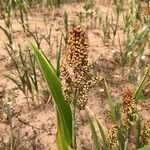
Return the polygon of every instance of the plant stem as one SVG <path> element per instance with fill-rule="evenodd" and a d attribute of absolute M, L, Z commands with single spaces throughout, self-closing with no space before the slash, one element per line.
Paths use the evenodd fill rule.
<path fill-rule="evenodd" d="M 76 122 L 76 100 L 77 94 L 77 90 L 75 90 L 73 103 L 72 116 L 72 132 L 73 146 L 74 150 L 76 150 L 76 126 L 75 128 Z"/>
<path fill-rule="evenodd" d="M 75 132 L 76 128 L 75 130 L 76 118 L 75 119 L 76 110 L 76 106 L 73 106 L 73 110 L 72 115 L 73 119 L 72 122 L 73 120 L 72 126 L 73 124 L 72 129 L 72 135 L 73 137 L 72 136 L 73 142 L 73 148 L 76 150 L 76 130 Z"/>
<path fill-rule="evenodd" d="M 127 134 L 127 138 L 125 142 L 124 150 L 127 150 L 128 148 L 128 146 L 130 138 L 131 130 L 131 126 L 130 126 L 128 131 Z"/>

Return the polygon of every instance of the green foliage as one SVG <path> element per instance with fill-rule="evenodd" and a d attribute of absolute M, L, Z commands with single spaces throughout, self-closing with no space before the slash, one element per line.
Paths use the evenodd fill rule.
<path fill-rule="evenodd" d="M 111 96 L 110 91 L 109 89 L 106 81 L 104 77 L 104 82 L 106 90 L 107 95 L 108 97 L 108 101 L 110 109 L 110 114 L 111 118 L 114 123 L 117 121 L 116 108 L 114 104 L 113 100 Z"/>
<path fill-rule="evenodd" d="M 117 125 L 118 127 L 117 139 L 119 143 L 119 149 L 122 150 L 128 150 L 129 138 L 133 133 L 130 131 L 132 130 L 132 126 L 131 126 L 127 129 L 125 131 L 123 126 L 120 126 L 119 128 L 118 124 L 122 121 L 120 119 L 121 112 L 119 112 L 120 110 L 120 106 L 118 105 L 115 106 L 114 102 L 112 100 L 108 86 L 105 79 L 104 80 L 105 85 L 107 96 L 108 94 L 108 101 L 110 109 L 110 117 L 113 124 Z M 99 121 L 94 115 L 92 111 L 87 107 L 86 106 L 86 111 L 88 116 L 89 124 L 90 122 L 90 127 L 92 134 L 92 139 L 95 147 L 97 147 L 94 149 L 109 149 L 109 145 L 107 137 L 108 131 L 109 129 L 104 130 L 104 129 Z M 135 122 L 134 127 L 136 130 L 137 131 L 135 136 L 136 140 L 136 145 L 135 145 L 137 149 L 140 148 L 139 150 L 148 150 L 150 146 L 146 146 L 142 145 L 140 141 L 141 137 L 141 122 L 144 121 L 140 118 Z M 146 70 L 145 74 L 134 94 L 133 100 L 134 99 L 137 104 L 140 98 L 141 92 L 144 87 L 145 83 L 149 80 L 149 68 L 150 70 L 149 66 Z M 101 133 L 101 135 L 98 134 Z M 142 146 L 143 148 L 141 148 Z M 101 139 L 103 140 L 100 140 Z"/>
<path fill-rule="evenodd" d="M 90 125 L 91 130 L 92 134 L 92 138 L 94 143 L 94 146 L 95 150 L 100 150 L 101 149 L 100 146 L 99 139 L 94 125 L 94 121 L 92 119 L 91 113 L 87 108 L 87 114 Z"/>
<path fill-rule="evenodd" d="M 99 120 L 95 117 L 92 111 L 86 106 L 86 113 L 89 121 L 90 127 L 92 134 L 92 138 L 95 149 L 96 150 L 104 149 L 108 149 L 108 146 L 106 134 L 106 130 Z"/>
<path fill-rule="evenodd" d="M 146 70 L 146 72 L 138 87 L 134 95 L 134 98 L 136 102 L 137 104 L 140 99 L 141 97 L 141 92 L 143 88 L 148 80 L 149 78 L 150 68 L 149 66 Z"/>
<path fill-rule="evenodd" d="M 149 150 L 150 148 L 150 146 L 148 145 L 146 146 L 142 147 L 144 148 L 137 149 L 140 150 Z"/>
<path fill-rule="evenodd" d="M 9 75 L 5 75 L 5 77 L 9 78 L 11 80 L 16 84 L 18 89 L 19 89 L 23 92 L 27 99 L 28 101 L 29 96 L 29 92 L 33 101 L 34 101 L 34 95 L 35 93 L 38 97 L 39 90 L 37 78 L 37 70 L 38 70 L 35 59 L 35 55 L 34 57 L 30 50 L 29 49 L 27 53 L 25 56 L 22 52 L 21 46 L 20 45 L 18 46 L 19 50 L 19 62 L 18 60 L 14 54 L 12 50 L 12 48 L 8 43 L 6 46 L 6 49 L 17 71 L 17 74 L 15 74 L 15 77 Z"/>
<path fill-rule="evenodd" d="M 37 47 L 32 44 L 32 48 L 34 51 L 41 68 L 44 77 L 50 91 L 53 97 L 53 102 L 54 102 L 57 114 L 57 139 L 58 149 L 61 150 L 65 150 L 69 149 L 66 147 L 72 147 L 72 116 L 70 107 L 68 103 L 66 102 L 62 93 L 61 86 L 59 79 L 57 76 L 56 72 L 52 66 L 45 57 L 42 53 Z"/>

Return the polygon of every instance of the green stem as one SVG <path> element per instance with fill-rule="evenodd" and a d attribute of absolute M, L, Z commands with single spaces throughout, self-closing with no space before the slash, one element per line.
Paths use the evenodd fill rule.
<path fill-rule="evenodd" d="M 76 100 L 77 94 L 77 90 L 75 90 L 73 103 L 72 116 L 72 132 L 73 146 L 74 150 L 76 150 L 76 126 L 75 128 L 76 122 Z"/>
<path fill-rule="evenodd" d="M 72 115 L 73 121 L 72 131 L 73 135 L 72 133 L 73 138 L 72 136 L 73 142 L 73 148 L 76 150 L 76 130 L 75 132 L 76 128 L 75 130 L 76 118 L 75 119 L 76 110 L 76 106 L 73 106 L 73 111 Z"/>

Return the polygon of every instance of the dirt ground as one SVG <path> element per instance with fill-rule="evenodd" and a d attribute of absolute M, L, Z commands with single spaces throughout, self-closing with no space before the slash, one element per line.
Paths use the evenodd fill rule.
<path fill-rule="evenodd" d="M 47 89 L 41 90 L 40 99 L 40 105 L 35 102 L 35 105 L 28 106 L 25 96 L 20 90 L 16 89 L 16 85 L 12 81 L 5 77 L 5 75 L 11 75 L 17 79 L 16 70 L 10 57 L 9 57 L 4 45 L 7 41 L 7 40 L 4 34 L 0 29 L 0 101 L 4 101 L 9 106 L 4 109 L 0 107 L 0 150 L 8 149 L 5 147 L 9 146 L 12 134 L 10 130 L 13 130 L 14 142 L 18 150 L 30 150 L 34 149 L 39 150 L 56 150 L 56 141 L 55 137 L 56 133 L 56 116 L 53 104 L 49 98 L 47 93 Z M 125 87 L 129 87 L 134 88 L 134 85 L 129 82 L 128 79 L 129 68 L 127 68 L 124 77 L 122 76 L 120 67 L 116 60 L 117 52 L 120 52 L 118 39 L 117 35 L 113 45 L 109 43 L 104 44 L 100 36 L 102 32 L 97 22 L 95 25 L 93 20 L 88 19 L 82 22 L 82 26 L 88 31 L 88 36 L 90 45 L 89 50 L 89 62 L 96 62 L 96 70 L 98 73 L 99 77 L 105 77 L 111 90 L 112 97 L 116 102 L 120 102 L 122 93 Z M 78 22 L 79 20 L 79 14 L 84 13 L 83 3 L 77 2 L 79 3 L 68 4 L 64 4 L 52 11 L 52 14 L 48 14 L 43 8 L 43 11 L 33 10 L 30 11 L 28 20 L 30 28 L 34 31 L 36 25 L 39 33 L 45 35 L 46 31 L 43 19 L 46 16 L 50 16 L 51 20 L 50 23 L 52 27 L 52 34 L 51 38 L 54 44 L 53 48 L 50 50 L 46 42 L 43 40 L 41 45 L 41 49 L 52 62 L 55 66 L 56 51 L 57 45 L 61 35 L 61 31 L 64 30 L 63 19 L 63 15 L 66 11 L 69 17 L 69 24 L 74 20 Z M 110 122 L 108 115 L 108 110 L 109 108 L 103 80 L 98 82 L 95 88 L 90 91 L 88 95 L 88 106 L 100 120 L 104 125 L 108 126 Z M 77 117 L 77 123 L 76 127 L 77 131 L 77 140 L 78 150 L 92 150 L 93 148 L 91 140 L 91 134 L 87 118 L 84 110 L 78 110 Z M 21 44 L 22 49 L 26 52 L 26 46 L 29 45 L 29 40 L 34 41 L 30 37 L 26 37 L 19 22 L 17 21 L 18 13 L 13 21 L 13 39 L 17 50 L 17 45 Z M 94 14 L 96 11 L 104 16 L 108 13 L 111 15 L 113 11 L 109 5 L 97 3 L 92 10 Z M 149 103 L 143 106 L 145 108 L 142 112 L 147 119 L 149 116 L 148 114 L 150 111 Z M 121 43 L 125 40 L 123 33 L 119 32 Z M 12 116 L 10 120 L 7 115 L 7 114 L 10 110 Z M 1 26 L 5 26 L 3 20 L 0 20 Z M 140 81 L 142 75 L 141 74 L 138 80 Z M 63 48 L 63 53 L 65 53 L 65 48 Z M 11 121 L 12 126 L 9 125 Z"/>

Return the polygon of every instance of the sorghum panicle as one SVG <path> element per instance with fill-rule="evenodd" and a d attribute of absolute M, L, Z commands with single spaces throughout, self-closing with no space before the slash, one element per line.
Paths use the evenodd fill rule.
<path fill-rule="evenodd" d="M 132 90 L 127 88 L 128 89 L 124 89 L 126 90 L 124 91 L 122 99 L 123 103 L 121 110 L 121 125 L 128 129 L 131 126 L 135 124 L 135 123 L 138 119 L 138 109 L 133 98 L 133 92 Z"/>
<path fill-rule="evenodd" d="M 81 109 L 85 107 L 88 99 L 87 97 L 87 93 L 91 87 L 93 87 L 96 83 L 98 79 L 96 78 L 98 77 L 90 77 L 89 73 L 91 68 L 91 65 L 89 65 L 88 60 L 88 48 L 89 44 L 88 40 L 87 33 L 79 27 L 76 27 L 68 31 L 68 38 L 67 45 L 64 58 L 62 63 L 61 70 L 61 75 L 62 87 L 64 95 L 66 99 L 67 100 L 72 103 L 73 101 L 73 95 L 72 97 L 70 93 L 74 93 L 73 92 L 77 94 L 76 99 L 75 105 Z"/>

